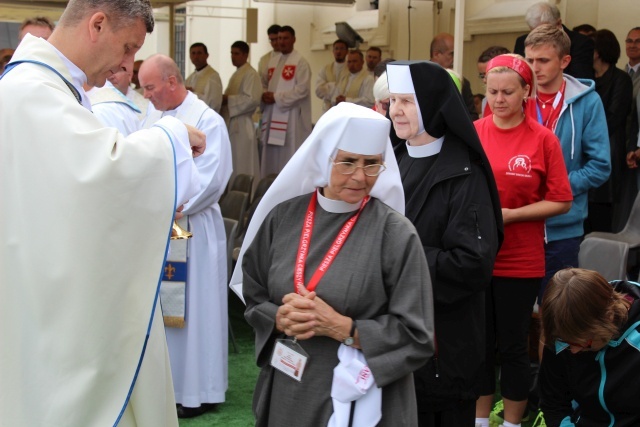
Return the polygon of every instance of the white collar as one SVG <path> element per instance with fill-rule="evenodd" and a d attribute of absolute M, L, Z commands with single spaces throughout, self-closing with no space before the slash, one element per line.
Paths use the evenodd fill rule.
<path fill-rule="evenodd" d="M 634 72 L 638 72 L 640 67 L 640 63 L 639 63 L 637 64 L 633 66 L 632 66 L 629 64 L 627 64 L 628 70 L 633 68 Z"/>
<path fill-rule="evenodd" d="M 444 136 L 430 143 L 424 145 L 418 146 L 411 146 L 407 141 L 406 143 L 407 149 L 409 156 L 415 158 L 419 158 L 430 157 L 440 153 L 443 144 Z"/>
<path fill-rule="evenodd" d="M 63 62 L 67 68 L 71 76 L 72 80 L 71 82 L 81 95 L 82 99 L 82 105 L 87 109 L 91 110 L 91 104 L 89 98 L 84 91 L 83 86 L 87 81 L 86 74 L 75 64 L 70 60 L 60 51 L 51 43 L 47 42 L 54 50 L 59 57 Z"/>
<path fill-rule="evenodd" d="M 361 202 L 358 202 L 353 204 L 340 200 L 336 200 L 327 198 L 321 194 L 320 189 L 317 190 L 318 201 L 319 205 L 326 211 L 332 213 L 344 213 L 356 211 L 360 208 Z"/>

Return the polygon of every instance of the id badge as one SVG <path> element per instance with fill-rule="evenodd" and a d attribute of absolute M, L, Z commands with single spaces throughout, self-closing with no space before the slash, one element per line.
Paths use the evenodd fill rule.
<path fill-rule="evenodd" d="M 307 354 L 297 342 L 297 340 L 283 339 L 277 339 L 272 355 L 270 364 L 276 369 L 290 377 L 300 382 L 308 359 Z"/>

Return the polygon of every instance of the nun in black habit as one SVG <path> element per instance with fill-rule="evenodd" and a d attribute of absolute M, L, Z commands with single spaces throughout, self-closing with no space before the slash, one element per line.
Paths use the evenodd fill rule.
<path fill-rule="evenodd" d="M 386 65 L 391 96 L 390 114 L 397 137 L 404 141 L 395 147 L 405 195 L 406 215 L 417 228 L 429 266 L 433 285 L 436 352 L 426 365 L 414 373 L 420 426 L 474 426 L 478 379 L 482 371 L 485 349 L 485 290 L 490 283 L 494 261 L 503 237 L 502 215 L 496 185 L 489 163 L 458 91 L 446 70 L 434 63 L 426 61 L 397 61 Z"/>

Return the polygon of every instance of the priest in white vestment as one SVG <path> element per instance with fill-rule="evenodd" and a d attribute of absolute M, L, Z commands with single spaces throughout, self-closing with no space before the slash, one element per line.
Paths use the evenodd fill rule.
<path fill-rule="evenodd" d="M 278 34 L 280 30 L 281 26 L 276 24 L 272 24 L 267 30 L 267 33 L 272 50 L 263 55 L 259 60 L 258 66 L 257 70 L 261 80 L 263 91 L 267 91 L 269 78 L 268 77 L 268 65 L 272 57 L 276 56 L 279 53 L 280 49 L 278 41 Z"/>
<path fill-rule="evenodd" d="M 262 177 L 275 173 L 279 173 L 298 148 L 311 132 L 311 111 L 310 88 L 311 72 L 308 62 L 294 49 L 295 37 L 295 30 L 289 26 L 282 26 L 278 34 L 278 38 L 280 49 L 280 54 L 272 58 L 268 66 L 268 75 L 269 79 L 268 88 L 262 95 L 261 152 L 261 161 L 260 168 Z"/>
<path fill-rule="evenodd" d="M 231 77 L 223 98 L 222 116 L 227 124 L 232 149 L 233 171 L 230 181 L 238 174 L 248 174 L 254 176 L 253 189 L 255 190 L 260 177 L 258 148 L 254 123 L 252 116 L 260 104 L 262 89 L 259 76 L 255 69 L 247 62 L 249 53 L 249 45 L 242 41 L 235 41 L 231 48 L 231 59 L 233 64 L 237 69 Z"/>
<path fill-rule="evenodd" d="M 186 320 L 184 328 L 166 327 L 167 342 L 168 346 L 179 417 L 197 416 L 211 408 L 214 404 L 224 402 L 227 385 L 228 352 L 227 269 L 226 237 L 224 225 L 218 202 L 227 184 L 232 171 L 231 148 L 226 127 L 221 117 L 185 88 L 179 69 L 172 59 L 163 55 L 154 55 L 144 61 L 139 71 L 139 79 L 145 95 L 152 104 L 144 126 L 148 126 L 158 117 L 173 116 L 205 133 L 207 137 L 207 151 L 195 160 L 202 188 L 200 192 L 189 200 L 183 211 L 188 220 L 188 228 L 194 235 L 188 242 L 188 259 L 186 289 Z"/>
<path fill-rule="evenodd" d="M 108 77 L 107 81 L 102 88 L 96 88 L 89 96 L 94 114 L 105 126 L 117 128 L 123 135 L 128 136 L 129 134 L 141 129 L 142 121 L 146 115 L 147 109 L 149 102 L 145 98 L 130 87 L 133 66 L 133 62 L 126 65 L 126 69 L 121 70 Z"/>
<path fill-rule="evenodd" d="M 8 426 L 90 426 L 153 427 L 178 426 L 164 333 L 156 301 L 175 208 L 195 195 L 200 187 L 191 151 L 198 156 L 205 148 L 204 135 L 173 118 L 162 119 L 152 128 L 125 137 L 114 128 L 104 127 L 90 110 L 89 102 L 82 85 L 103 86 L 108 76 L 123 68 L 142 46 L 146 33 L 154 30 L 153 10 L 145 1 L 113 0 L 97 3 L 87 0 L 71 0 L 49 40 L 26 35 L 0 81 L 0 195 L 4 209 L 0 210 L 0 387 L 0 424 Z"/>

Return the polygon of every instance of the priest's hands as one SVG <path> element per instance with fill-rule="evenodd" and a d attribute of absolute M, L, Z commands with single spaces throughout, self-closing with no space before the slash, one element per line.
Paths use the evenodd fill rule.
<path fill-rule="evenodd" d="M 202 154 L 203 154 L 206 148 L 206 135 L 202 132 L 196 128 L 190 125 L 186 124 L 185 125 L 188 133 L 189 141 L 192 151 L 194 159 Z"/>
<path fill-rule="evenodd" d="M 352 320 L 348 317 L 341 315 L 314 293 L 303 289 L 302 294 L 292 293 L 285 295 L 283 299 L 283 305 L 278 308 L 276 315 L 276 326 L 277 330 L 300 340 L 308 339 L 314 336 L 326 336 L 341 342 L 349 336 Z"/>
<path fill-rule="evenodd" d="M 174 220 L 176 220 L 176 221 L 184 217 L 184 214 L 182 212 L 184 208 L 184 204 L 182 205 L 180 205 L 177 209 L 174 216 Z"/>

